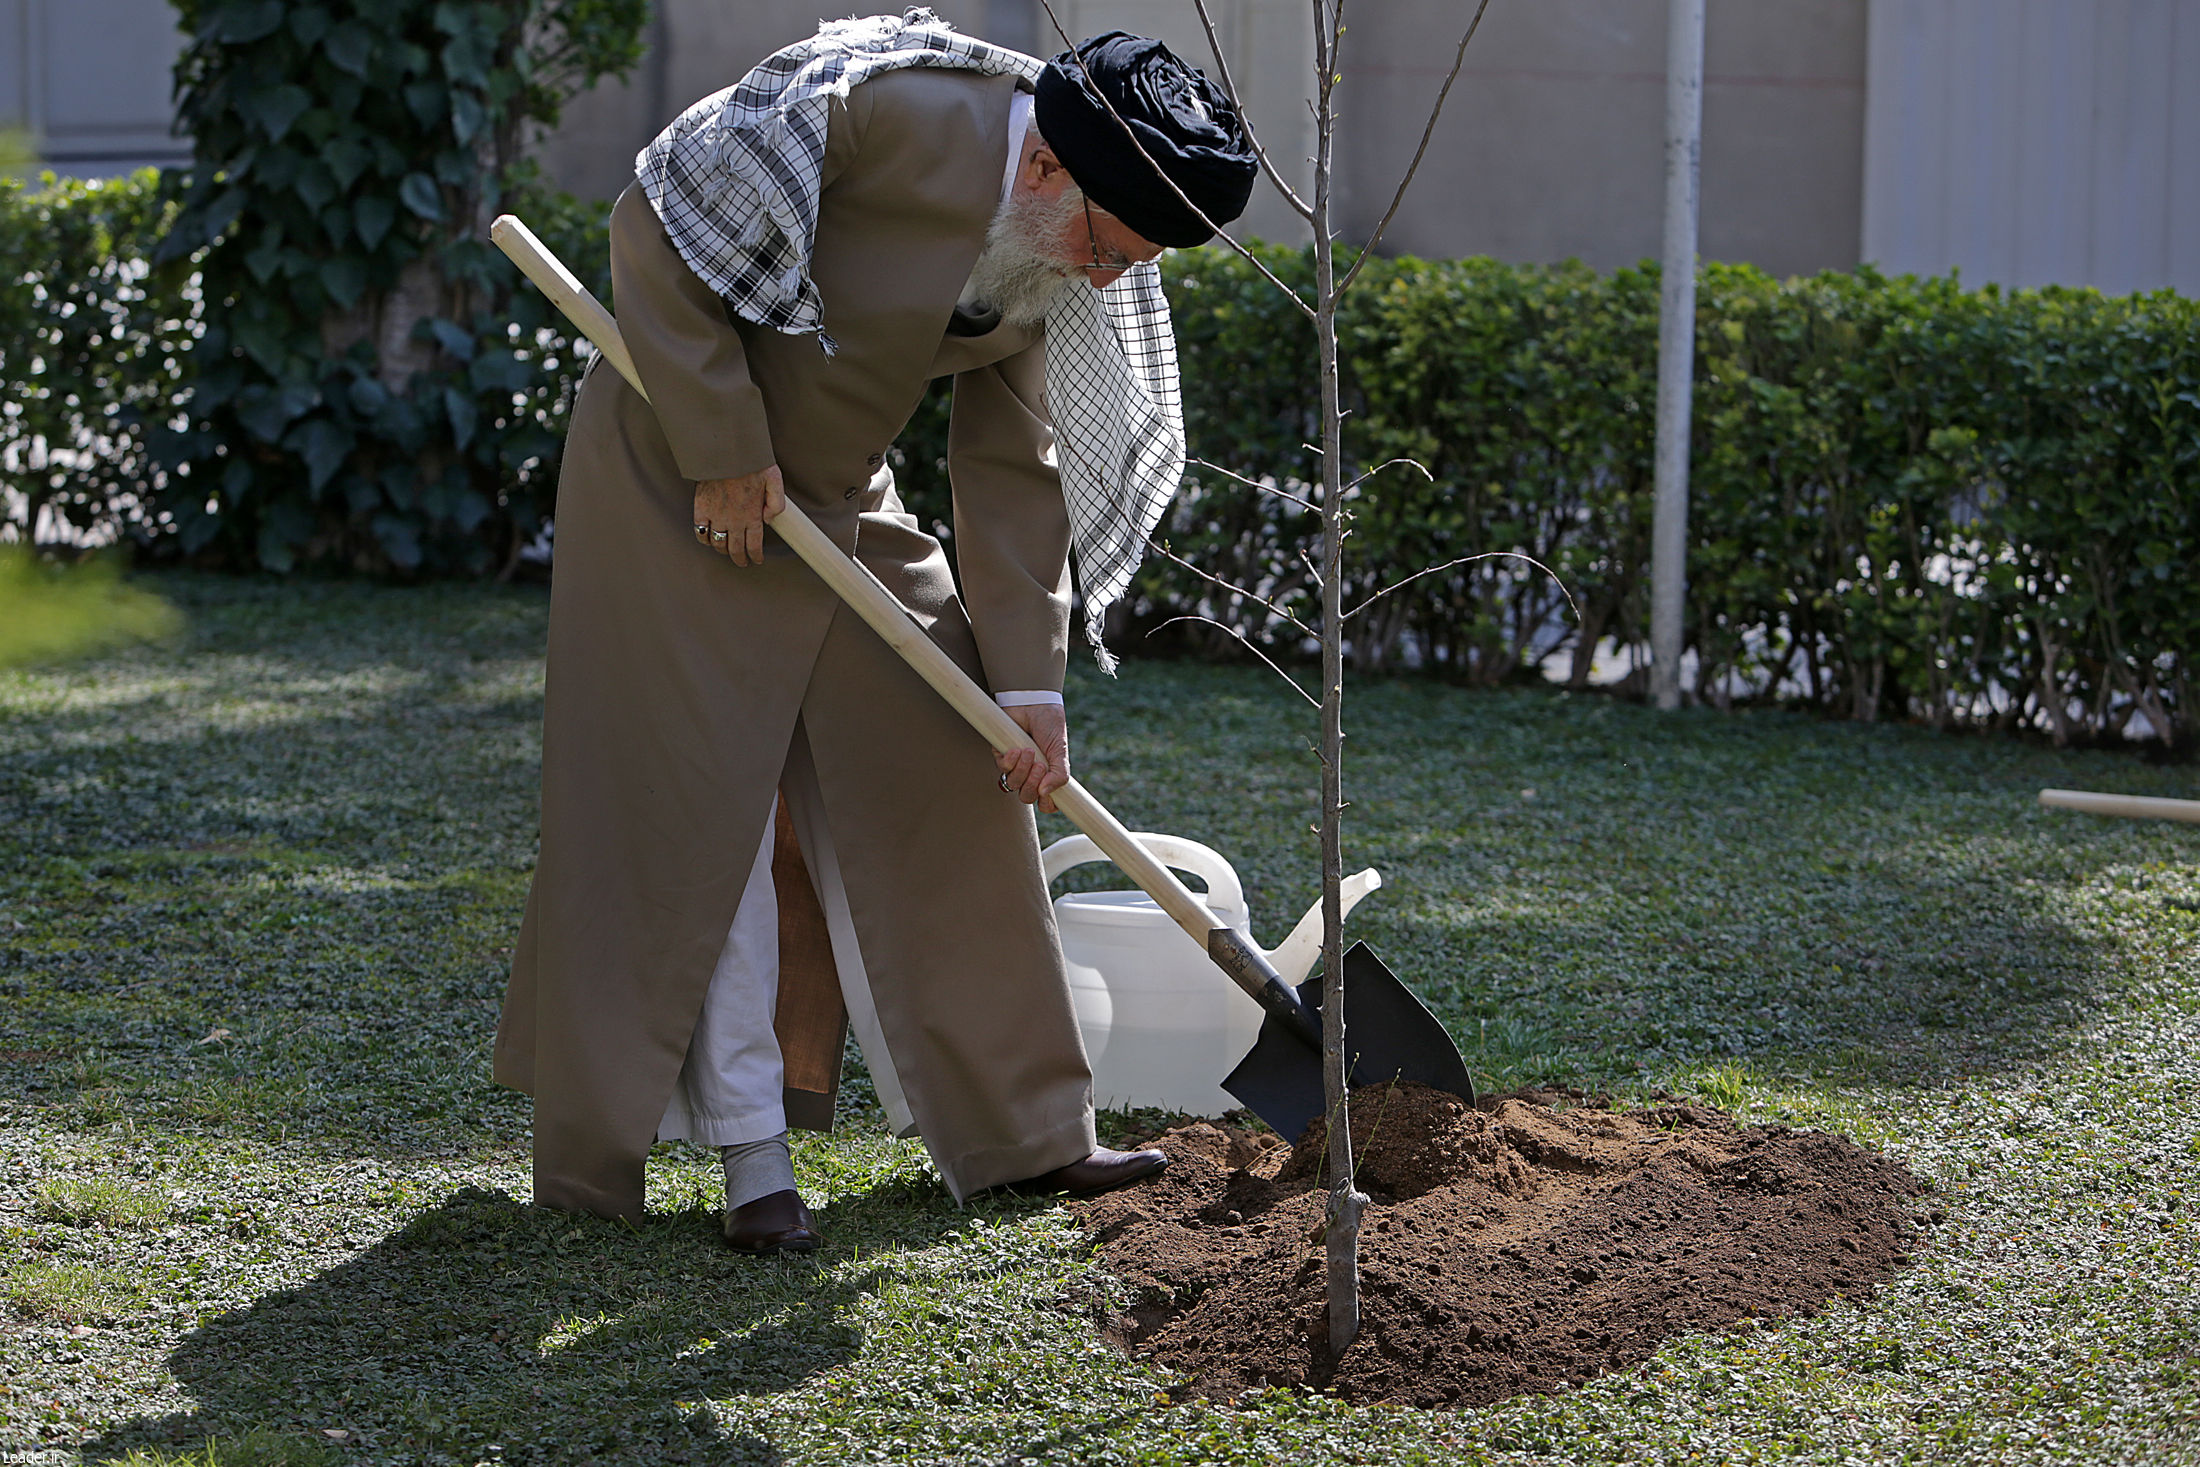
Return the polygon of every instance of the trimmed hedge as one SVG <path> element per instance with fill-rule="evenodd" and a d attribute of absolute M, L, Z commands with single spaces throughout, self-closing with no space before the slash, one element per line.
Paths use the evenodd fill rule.
<path fill-rule="evenodd" d="M 191 348 L 208 332 L 199 253 L 166 265 L 151 264 L 179 210 L 149 169 L 127 178 L 99 181 L 42 179 L 36 187 L 0 177 L 0 256 L 13 266 L 0 298 L 0 530 L 14 538 L 95 543 L 120 537 L 149 558 L 195 557 L 226 566 L 253 563 L 222 541 L 227 494 L 251 491 L 175 470 L 205 445 L 207 430 L 193 418 L 211 396 L 229 405 L 239 368 L 224 331 L 215 392 Z M 468 384 L 448 413 L 478 418 L 462 477 L 485 477 L 499 492 L 474 498 L 462 483 L 412 494 L 394 473 L 389 491 L 407 499 L 394 513 L 375 492 L 366 502 L 384 551 L 372 563 L 397 570 L 424 545 L 449 542 L 433 560 L 447 570 L 507 568 L 549 512 L 567 414 L 585 357 L 571 328 L 537 291 L 514 291 L 487 347 L 430 385 Z M 258 544 L 266 567 L 286 570 L 297 556 L 292 536 L 314 537 L 317 513 L 342 516 L 341 500 L 313 509 L 329 484 L 304 465 L 312 445 L 277 446 L 312 425 L 270 421 L 269 431 L 223 449 L 262 468 L 292 464 L 295 491 L 256 505 L 252 519 Z M 543 190 L 521 206 L 535 229 L 600 295 L 608 295 L 607 220 L 601 210 Z M 375 388 L 371 371 L 352 371 L 346 355 L 349 388 L 318 404 L 323 411 L 348 410 L 348 432 L 381 422 L 385 455 L 428 454 L 438 434 L 404 398 Z"/>
<path fill-rule="evenodd" d="M 19 539 L 101 538 L 151 517 L 147 501 L 162 485 L 148 448 L 152 431 L 177 420 L 186 390 L 189 350 L 199 331 L 200 304 L 194 282 L 174 274 L 155 279 L 149 261 L 172 211 L 160 199 L 152 171 L 125 180 L 57 182 L 49 173 L 35 190 L 12 178 L 0 178 L 0 256 L 7 280 L 0 284 L 0 491 L 5 491 L 4 521 Z"/>
<path fill-rule="evenodd" d="M 1703 701 L 1782 700 L 1852 717 L 2047 729 L 2059 739 L 2137 733 L 2188 745 L 2195 735 L 2194 660 L 2200 636 L 2200 304 L 2168 293 L 2111 300 L 2089 290 L 1967 291 L 1954 279 L 1888 279 L 1868 269 L 1779 282 L 1748 266 L 1709 265 L 1701 280 L 1692 464 L 1689 632 Z M 1480 684 L 1539 675 L 1547 664 L 1581 685 L 1597 648 L 1646 645 L 1658 274 L 1402 259 L 1372 265 L 1341 324 L 1355 468 L 1409 455 L 1435 475 L 1390 468 L 1361 488 L 1352 526 L 1350 607 L 1415 570 L 1486 550 L 1519 550 L 1554 570 L 1579 606 L 1578 624 L 1548 577 L 1513 559 L 1481 559 L 1414 580 L 1348 624 L 1361 669 L 1412 663 Z M 1311 348 L 1289 309 L 1236 257 L 1202 252 L 1174 268 L 1192 443 L 1222 468 L 1299 491 L 1312 476 Z M 1180 499 L 1166 536 L 1181 557 L 1306 615 L 1314 592 L 1295 551 L 1313 540 L 1312 516 L 1208 472 Z M 1154 561 L 1142 579 L 1134 618 L 1148 627 L 1193 607 L 1280 651 L 1299 648 L 1263 606 L 1225 596 L 1175 564 Z M 1277 253 L 1270 265 L 1305 281 L 1307 256 Z"/>
<path fill-rule="evenodd" d="M 2113 300 L 2085 290 L 2002 291 L 1856 271 L 1779 282 L 1748 266 L 1710 265 L 1699 290 L 1689 612 L 1697 697 L 1716 704 L 1773 700 L 1855 718 L 2043 729 L 2061 740 L 2137 734 L 2188 745 L 2196 732 L 2192 664 L 2200 633 L 2200 306 L 2167 293 Z M 1408 458 L 1353 490 L 1348 607 L 1432 566 L 1349 621 L 1352 660 L 1362 671 L 1415 667 L 1480 685 L 1553 675 L 1578 686 L 1611 679 L 1647 643 L 1657 272 L 1398 259 L 1371 264 L 1341 321 L 1354 469 Z M 197 307 L 189 278 L 153 280 L 141 264 L 160 228 L 160 206 L 145 181 L 0 192 L 0 247 L 30 266 L 0 300 L 0 478 L 20 537 L 43 506 L 82 530 L 116 527 L 152 547 L 175 539 L 144 445 L 149 431 L 180 418 Z M 1161 536 L 1172 554 L 1310 621 L 1313 516 L 1293 502 L 1315 478 L 1311 340 L 1297 315 L 1233 255 L 1192 250 L 1170 264 L 1193 446 L 1216 470 L 1195 469 Z M 1236 634 L 1289 659 L 1306 641 L 1269 609 L 1158 555 L 1150 559 L 1121 615 L 1118 644 L 1239 656 Z M 905 497 L 920 520 L 945 527 L 945 391 L 929 398 L 896 449 Z M 577 364 L 562 322 L 528 320 L 529 402 L 543 428 L 561 430 Z M 602 289 L 601 211 L 536 204 L 536 228 Z M 1303 285 L 1310 256 L 1275 249 L 1270 267 Z M 1278 495 L 1246 490 L 1231 473 L 1272 484 Z M 514 515 L 534 512 L 533 495 L 510 495 Z M 506 472 L 548 476 L 547 458 Z"/>
<path fill-rule="evenodd" d="M 2182 746 L 2195 738 L 2194 656 L 2200 644 L 2200 304 L 2168 293 L 2111 300 L 2089 290 L 1967 291 L 1955 279 L 1889 279 L 1869 269 L 1780 282 L 1751 267 L 1712 264 L 1700 279 L 1692 461 L 1689 634 L 1700 701 L 1782 701 L 1852 718 L 2046 729 L 2059 740 L 2137 733 Z M 1658 271 L 1404 259 L 1372 263 L 1339 320 L 1353 473 L 1401 457 L 1419 462 L 1378 471 L 1354 493 L 1348 608 L 1432 566 L 1349 621 L 1350 657 L 1360 670 L 1414 666 L 1480 685 L 1553 675 L 1582 687 L 1605 659 L 1640 657 L 1647 644 Z M 1319 596 L 1299 550 L 1316 542 L 1317 518 L 1286 498 L 1245 490 L 1234 474 L 1304 497 L 1317 476 L 1313 345 L 1296 312 L 1234 254 L 1194 250 L 1171 261 L 1190 441 L 1217 470 L 1195 470 L 1160 537 L 1174 555 L 1311 623 Z M 1213 656 L 1239 656 L 1237 637 L 1289 658 L 1311 645 L 1268 607 L 1157 555 L 1140 574 L 1122 630 L 1127 643 L 1154 631 Z M 920 513 L 941 518 L 938 439 L 911 449 Z M 1305 289 L 1311 255 L 1268 250 L 1268 266 Z M 1639 692 L 1647 670 L 1631 663 L 1622 683 Z"/>

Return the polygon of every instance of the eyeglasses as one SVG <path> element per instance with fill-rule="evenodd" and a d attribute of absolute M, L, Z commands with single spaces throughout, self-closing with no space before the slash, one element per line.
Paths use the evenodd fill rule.
<path fill-rule="evenodd" d="M 1127 271 L 1137 263 L 1124 256 L 1120 250 L 1111 248 L 1108 252 L 1110 258 L 1103 259 L 1095 230 L 1089 198 L 1082 200 L 1088 229 L 1088 238 L 1093 258 L 1090 265 L 1078 265 L 1073 268 L 1090 271 Z"/>

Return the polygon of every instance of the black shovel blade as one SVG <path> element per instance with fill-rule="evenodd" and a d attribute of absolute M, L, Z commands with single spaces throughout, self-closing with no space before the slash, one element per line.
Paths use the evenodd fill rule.
<path fill-rule="evenodd" d="M 1347 1052 L 1353 1058 L 1352 1082 L 1355 1086 L 1403 1079 L 1453 1093 L 1472 1105 L 1476 1095 L 1461 1055 L 1440 1022 L 1363 941 L 1348 949 L 1343 960 Z M 1296 1142 L 1313 1120 L 1323 1114 L 1326 1102 L 1319 1051 L 1272 1015 L 1266 1018 L 1254 1047 L 1223 1082 L 1222 1087 L 1286 1139 Z M 1298 997 L 1319 1024 L 1323 982 L 1318 975 L 1297 986 Z"/>

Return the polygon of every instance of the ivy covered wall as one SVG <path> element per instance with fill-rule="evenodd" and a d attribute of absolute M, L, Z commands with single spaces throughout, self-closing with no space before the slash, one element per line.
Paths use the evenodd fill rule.
<path fill-rule="evenodd" d="M 560 431 L 561 332 L 485 237 L 490 219 L 513 205 L 544 202 L 521 159 L 527 128 L 554 122 L 567 97 L 637 60 L 647 0 L 175 0 L 190 41 L 178 66 L 179 117 L 195 141 L 192 167 L 167 179 L 176 207 L 151 261 L 157 270 L 189 269 L 199 299 L 192 379 L 182 427 L 154 432 L 151 449 L 165 472 L 149 527 L 159 548 L 276 570 L 323 562 L 365 570 L 481 572 L 508 560 L 545 514 Z"/>

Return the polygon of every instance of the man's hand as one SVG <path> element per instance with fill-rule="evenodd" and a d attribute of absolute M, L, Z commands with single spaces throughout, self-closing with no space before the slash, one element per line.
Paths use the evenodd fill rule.
<path fill-rule="evenodd" d="M 738 567 L 762 564 L 765 522 L 777 516 L 786 505 L 781 471 L 774 465 L 738 478 L 706 480 L 696 484 L 693 503 L 697 539 L 713 550 L 723 551 Z M 717 539 L 718 532 L 724 532 L 724 540 Z"/>
<path fill-rule="evenodd" d="M 1045 813 L 1055 813 L 1056 807 L 1050 795 L 1070 780 L 1070 764 L 1066 712 L 1060 705 L 1036 704 L 1004 709 L 1037 743 L 1039 751 L 1023 750 L 995 754 L 1005 790 Z"/>

